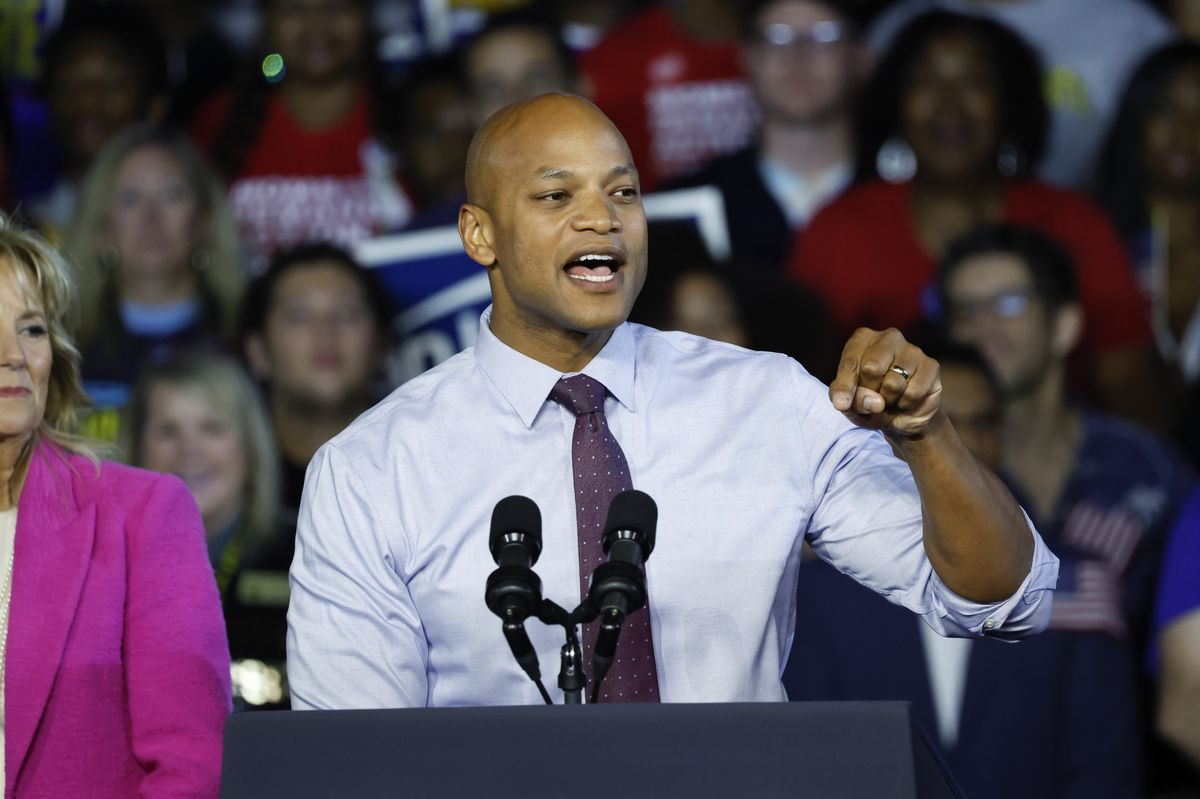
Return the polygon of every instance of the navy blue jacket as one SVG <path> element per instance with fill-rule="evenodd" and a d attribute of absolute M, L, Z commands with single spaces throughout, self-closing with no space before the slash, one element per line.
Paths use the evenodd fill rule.
<path fill-rule="evenodd" d="M 943 753 L 953 773 L 970 799 L 1127 799 L 1139 795 L 1140 748 L 1136 670 L 1129 649 L 1103 633 L 1050 631 L 1014 644 L 990 639 L 972 641 L 957 744 Z M 917 720 L 936 742 L 937 723 L 917 617 L 815 560 L 805 560 L 799 574 L 797 635 L 783 679 L 791 700 L 908 700 L 914 704 Z"/>

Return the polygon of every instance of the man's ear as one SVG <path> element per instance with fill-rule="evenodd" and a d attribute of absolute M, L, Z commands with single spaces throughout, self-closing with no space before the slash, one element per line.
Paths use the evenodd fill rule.
<path fill-rule="evenodd" d="M 470 258 L 486 268 L 496 264 L 497 258 L 492 246 L 492 221 L 488 212 L 479 206 L 465 202 L 460 208 L 458 222 L 458 230 L 465 250 Z"/>
<path fill-rule="evenodd" d="M 257 333 L 247 335 L 244 342 L 244 353 L 251 372 L 257 380 L 266 381 L 270 379 L 272 373 L 271 362 L 262 334 Z"/>
<path fill-rule="evenodd" d="M 1082 307 L 1077 303 L 1072 302 L 1064 305 L 1055 312 L 1051 334 L 1051 341 L 1054 354 L 1059 357 L 1067 357 L 1076 347 L 1082 338 L 1084 325 L 1084 315 Z"/>

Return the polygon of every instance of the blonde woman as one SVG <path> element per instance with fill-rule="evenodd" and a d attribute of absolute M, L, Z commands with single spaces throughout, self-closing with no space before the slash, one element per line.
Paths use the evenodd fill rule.
<path fill-rule="evenodd" d="M 142 365 L 188 345 L 224 341 L 230 335 L 243 283 L 235 228 L 225 203 L 223 187 L 181 133 L 157 127 L 135 127 L 124 132 L 102 150 L 84 182 L 81 201 L 66 237 L 67 252 L 80 266 L 82 306 L 79 347 L 83 355 L 83 374 L 100 406 L 119 406 Z"/>
<path fill-rule="evenodd" d="M 2 758 L 5 796 L 216 796 L 219 784 L 222 728 L 230 707 L 228 655 L 218 598 L 203 548 L 203 531 L 197 509 L 180 480 L 100 460 L 72 431 L 83 396 L 78 355 L 66 327 L 74 299 L 72 278 L 63 261 L 37 236 L 15 229 L 0 217 L 0 586 L 0 689 L 3 695 Z"/>
<path fill-rule="evenodd" d="M 249 705 L 280 705 L 285 699 L 285 654 L 287 594 L 287 573 L 294 547 L 293 530 L 276 526 L 279 504 L 280 470 L 271 429 L 257 389 L 236 360 L 215 352 L 187 351 L 148 367 L 134 388 L 121 433 L 132 464 L 181 477 L 192 493 L 203 519 L 208 548 L 224 610 L 234 668 L 234 699 Z M 264 666 L 246 681 L 239 680 L 241 662 L 251 658 Z"/>

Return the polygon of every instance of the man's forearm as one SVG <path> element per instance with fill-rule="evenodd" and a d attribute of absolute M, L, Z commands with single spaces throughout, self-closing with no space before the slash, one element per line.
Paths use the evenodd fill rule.
<path fill-rule="evenodd" d="M 956 433 L 942 411 L 929 427 L 920 437 L 890 436 L 891 441 L 911 468 L 922 501 L 925 549 L 938 576 L 955 593 L 969 600 L 986 603 L 1002 601 L 1015 593 L 1030 571 L 1035 543 L 1019 507 L 1004 484 L 971 454 Z"/>

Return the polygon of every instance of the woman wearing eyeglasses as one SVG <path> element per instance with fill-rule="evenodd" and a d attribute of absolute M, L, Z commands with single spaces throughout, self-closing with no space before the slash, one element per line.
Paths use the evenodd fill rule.
<path fill-rule="evenodd" d="M 857 184 L 818 214 L 794 247 L 789 274 L 823 295 L 840 327 L 895 327 L 913 335 L 935 311 L 929 287 L 936 262 L 952 241 L 982 224 L 1022 224 L 1037 228 L 1065 245 L 1078 266 L 1081 301 L 1086 316 L 1078 385 L 1102 406 L 1162 430 L 1171 423 L 1164 369 L 1153 348 L 1151 330 L 1123 248 L 1105 214 L 1083 196 L 1029 178 L 1046 139 L 1047 113 L 1042 94 L 1042 73 L 1031 50 L 1011 30 L 985 19 L 934 11 L 913 21 L 877 66 L 859 115 Z"/>

